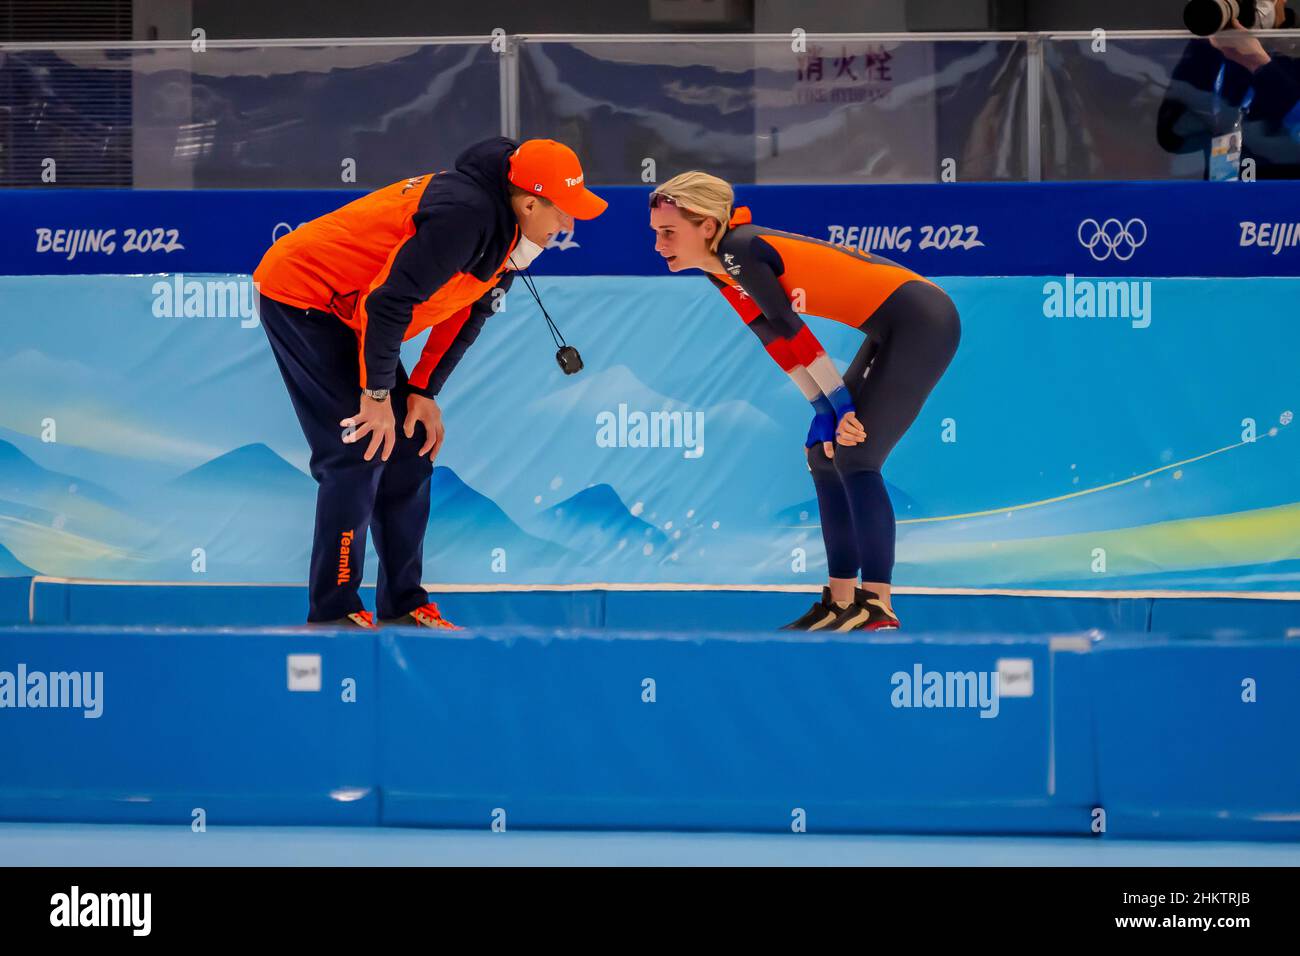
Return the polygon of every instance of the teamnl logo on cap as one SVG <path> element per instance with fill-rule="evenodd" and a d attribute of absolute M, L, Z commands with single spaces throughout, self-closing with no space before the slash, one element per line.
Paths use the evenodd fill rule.
<path fill-rule="evenodd" d="M 607 202 L 588 190 L 584 184 L 585 175 L 575 152 L 566 145 L 552 140 L 532 139 L 522 143 L 510 156 L 508 179 L 517 186 L 547 199 L 567 215 L 582 220 L 594 219 L 607 209 Z"/>

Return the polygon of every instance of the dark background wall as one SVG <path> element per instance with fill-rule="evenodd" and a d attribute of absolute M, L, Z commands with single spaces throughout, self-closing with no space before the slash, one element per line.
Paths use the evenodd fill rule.
<path fill-rule="evenodd" d="M 811 32 L 885 32 L 994 29 L 1015 30 L 1181 28 L 1181 0 L 621 0 L 546 0 L 475 0 L 471 3 L 421 0 L 311 0 L 281 0 L 273 5 L 253 0 L 192 0 L 195 24 L 207 24 L 210 37 L 317 36 L 475 35 L 500 27 L 508 32 L 531 33 L 786 32 L 797 25 Z"/>
<path fill-rule="evenodd" d="M 1181 28 L 1182 0 L 544 0 L 195 0 L 0 0 L 0 41 L 188 39 L 191 26 L 201 26 L 213 39 L 379 36 L 484 35 L 499 27 L 513 33 L 569 33 L 786 32 L 797 26 L 812 32 L 881 32 L 983 30 L 1045 30 Z"/>

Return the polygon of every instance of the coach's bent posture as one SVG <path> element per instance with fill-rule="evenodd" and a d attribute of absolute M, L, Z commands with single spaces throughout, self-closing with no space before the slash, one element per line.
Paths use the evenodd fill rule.
<path fill-rule="evenodd" d="M 570 148 L 554 141 L 495 138 L 470 147 L 457 158 L 454 170 L 419 176 L 385 187 L 304 225 L 275 242 L 253 274 L 259 290 L 260 316 L 311 450 L 311 473 L 319 484 L 309 586 L 309 622 L 375 628 L 359 596 L 368 529 L 372 527 L 379 561 L 376 611 L 381 621 L 451 628 L 421 585 L 423 542 L 430 510 L 430 475 L 445 432 L 435 398 L 518 268 L 526 266 L 559 230 L 572 230 L 574 219 L 594 219 L 607 204 L 585 188 L 579 160 Z M 429 329 L 421 358 L 408 376 L 399 359 L 401 342 Z"/>

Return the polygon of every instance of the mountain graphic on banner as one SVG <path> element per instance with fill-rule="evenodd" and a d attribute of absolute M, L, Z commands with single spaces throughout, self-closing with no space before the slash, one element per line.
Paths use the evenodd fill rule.
<path fill-rule="evenodd" d="M 253 443 L 236 448 L 141 493 L 137 505 L 78 476 L 43 468 L 9 442 L 0 441 L 0 575 L 39 573 L 121 579 L 301 581 L 305 576 L 310 557 L 317 483 L 265 444 Z M 431 515 L 425 539 L 425 579 L 455 581 L 482 577 L 490 570 L 494 549 L 503 548 L 507 561 L 503 581 L 544 580 L 574 558 L 563 545 L 527 534 L 488 498 L 469 487 L 450 468 L 437 467 L 431 479 Z M 372 544 L 365 575 L 372 581 L 377 568 Z"/>
<path fill-rule="evenodd" d="M 808 493 L 807 468 L 798 455 L 798 442 L 755 405 L 737 398 L 709 405 L 687 404 L 649 388 L 624 364 L 594 371 L 529 403 L 521 414 L 502 417 L 496 424 L 496 439 L 536 476 L 561 478 L 567 487 L 607 484 L 625 501 L 641 501 L 654 523 L 672 520 L 680 525 L 688 511 L 734 524 L 760 527 L 781 504 Z M 474 464 L 465 476 L 514 514 L 532 510 L 534 497 L 549 498 L 545 488 L 509 479 L 485 461 Z M 650 425 L 633 434 L 623 424 L 638 417 Z M 755 459 L 771 460 L 773 455 L 784 455 L 768 468 L 754 468 Z M 652 446 L 634 443 L 652 436 L 659 438 Z"/>
<path fill-rule="evenodd" d="M 35 571 L 21 562 L 4 546 L 0 544 L 0 577 L 12 577 L 34 575 Z"/>
<path fill-rule="evenodd" d="M 552 541 L 561 541 L 586 564 L 601 564 L 618 559 L 647 561 L 653 558 L 657 563 L 668 537 L 652 525 L 634 515 L 609 484 L 600 484 L 584 489 L 543 512 L 529 523 L 530 531 Z"/>
<path fill-rule="evenodd" d="M 253 494 L 291 497 L 305 494 L 314 495 L 316 482 L 263 443 L 252 443 L 235 449 L 194 468 L 167 482 L 163 487 L 177 492 L 202 494 L 226 492 L 233 488 L 243 487 Z"/>
<path fill-rule="evenodd" d="M 561 565 L 572 559 L 567 547 L 527 534 L 491 499 L 470 487 L 451 468 L 440 466 L 434 469 L 431 480 L 431 513 L 424 543 L 424 580 L 478 580 L 497 574 L 504 581 L 543 581 L 558 572 Z"/>
<path fill-rule="evenodd" d="M 23 503 L 44 508 L 51 508 L 72 498 L 79 498 L 108 508 L 121 509 L 127 504 L 119 495 L 95 483 L 72 475 L 50 470 L 39 465 L 9 441 L 0 440 L 0 499 Z"/>

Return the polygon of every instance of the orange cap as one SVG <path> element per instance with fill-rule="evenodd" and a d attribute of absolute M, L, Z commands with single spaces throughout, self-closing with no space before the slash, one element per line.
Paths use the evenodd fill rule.
<path fill-rule="evenodd" d="M 531 139 L 524 142 L 510 157 L 508 178 L 512 184 L 528 192 L 539 195 L 554 203 L 562 212 L 576 219 L 587 220 L 597 218 L 607 207 L 607 202 L 586 188 L 582 169 L 576 153 L 564 144 L 548 139 Z"/>

